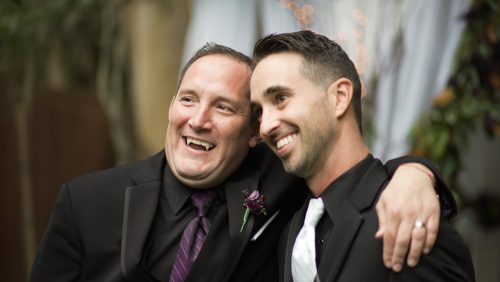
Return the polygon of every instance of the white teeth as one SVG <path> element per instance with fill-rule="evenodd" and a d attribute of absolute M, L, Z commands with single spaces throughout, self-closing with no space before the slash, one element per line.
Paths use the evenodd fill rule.
<path fill-rule="evenodd" d="M 293 135 L 289 135 L 281 139 L 277 142 L 277 149 L 279 149 L 288 144 L 298 135 L 296 134 L 291 134 Z"/>
<path fill-rule="evenodd" d="M 187 145 L 194 144 L 199 145 L 205 147 L 206 152 L 207 151 L 214 147 L 214 145 L 204 141 L 195 139 L 188 137 L 187 138 Z"/>

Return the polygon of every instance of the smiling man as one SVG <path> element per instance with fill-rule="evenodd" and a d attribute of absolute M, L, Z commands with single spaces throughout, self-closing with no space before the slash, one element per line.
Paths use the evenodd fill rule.
<path fill-rule="evenodd" d="M 376 204 L 389 179 L 386 167 L 378 160 L 372 156 L 362 137 L 361 114 L 361 84 L 354 65 L 339 45 L 325 37 L 309 31 L 271 35 L 257 42 L 254 51 L 256 64 L 251 81 L 252 102 L 261 114 L 260 132 L 263 139 L 281 160 L 286 171 L 305 179 L 310 192 L 303 206 L 294 216 L 281 238 L 279 248 L 279 271 L 280 281 L 308 282 L 319 281 L 474 281 L 474 272 L 469 251 L 464 243 L 448 222 L 442 221 L 436 247 L 414 267 L 404 267 L 400 273 L 392 271 L 385 266 L 381 255 L 383 244 L 373 236 L 377 229 Z M 424 223 L 417 219 L 414 226 L 414 236 L 420 236 Z"/>
<path fill-rule="evenodd" d="M 165 142 L 165 150 L 148 159 L 79 177 L 62 186 L 32 269 L 31 281 L 225 281 L 275 281 L 277 276 L 275 246 L 282 229 L 304 200 L 307 190 L 304 181 L 285 173 L 279 160 L 260 140 L 257 123 L 251 111 L 249 90 L 252 60 L 248 57 L 224 46 L 208 44 L 197 52 L 182 70 L 178 90 L 170 105 L 169 120 Z M 393 193 L 400 195 L 423 195 L 409 208 L 392 208 L 398 211 L 386 222 L 395 221 L 397 226 L 404 218 L 410 218 L 424 206 L 425 219 L 439 216 L 439 206 L 432 183 L 424 173 L 414 169 L 410 173 L 399 170 L 395 175 Z M 251 200 L 247 193 L 254 191 L 253 195 L 264 195 L 265 214 L 252 208 L 253 213 L 247 217 L 243 203 Z M 408 235 L 398 241 L 425 243 L 425 238 L 415 239 Z M 442 199 L 447 199 L 445 187 L 437 187 L 444 192 Z M 445 204 L 443 208 L 453 211 L 454 207 Z M 406 250 L 399 257 L 404 260 Z M 412 179 L 420 182 L 415 186 Z"/>
<path fill-rule="evenodd" d="M 248 100 L 249 82 L 251 70 L 247 64 L 222 55 L 213 55 L 199 58 L 188 70 L 180 84 L 178 92 L 171 105 L 169 113 L 169 125 L 167 129 L 165 146 L 168 163 L 177 179 L 193 188 L 201 188 L 214 187 L 227 179 L 243 160 L 246 156 L 250 147 L 255 147 L 258 141 L 256 130 L 252 130 L 251 114 Z M 240 92 L 245 95 L 233 95 Z"/>

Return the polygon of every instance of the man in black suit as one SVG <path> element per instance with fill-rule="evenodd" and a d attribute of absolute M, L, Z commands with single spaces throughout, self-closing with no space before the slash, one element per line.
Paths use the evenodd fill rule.
<path fill-rule="evenodd" d="M 251 94 L 255 109 L 260 112 L 260 129 L 262 138 L 280 158 L 287 172 L 304 178 L 310 191 L 310 195 L 302 207 L 295 215 L 280 240 L 279 253 L 280 281 L 390 281 L 474 281 L 474 272 L 469 251 L 455 230 L 445 221 L 441 223 L 436 245 L 428 255 L 423 256 L 417 267 L 404 267 L 400 273 L 387 269 L 380 254 L 383 248 L 382 243 L 373 236 L 377 229 L 376 203 L 389 178 L 387 170 L 381 162 L 372 156 L 362 137 L 361 116 L 361 83 L 353 63 L 339 45 L 325 37 L 309 31 L 270 35 L 257 42 L 254 51 L 255 67 L 251 80 Z M 425 230 L 425 223 L 419 218 L 415 223 L 413 232 L 414 236 L 421 236 Z"/>
<path fill-rule="evenodd" d="M 202 247 L 184 281 L 273 281 L 276 270 L 274 248 L 281 230 L 304 200 L 307 190 L 303 181 L 284 172 L 280 162 L 259 139 L 257 126 L 251 112 L 249 86 L 252 62 L 250 58 L 229 48 L 209 43 L 198 51 L 182 70 L 178 91 L 170 106 L 169 119 L 165 143 L 165 150 L 146 160 L 82 176 L 63 185 L 55 204 L 53 213 L 43 238 L 31 272 L 31 281 L 172 281 L 173 267 L 178 261 L 179 247 L 194 217 L 208 220 L 210 227 Z M 245 222 L 244 191 L 258 191 L 265 196 L 264 203 L 266 213 L 250 214 Z M 197 215 L 191 196 L 201 191 L 212 191 L 216 198 L 206 214 Z M 434 191 L 429 181 L 428 187 L 401 187 L 397 193 Z M 437 187 L 443 198 L 451 199 L 446 189 Z M 413 177 L 426 180 L 424 174 L 415 170 Z M 444 202 L 444 209 L 453 212 L 455 207 Z M 394 162 L 392 173 L 401 161 Z M 432 196 L 426 202 L 438 202 Z M 436 216 L 437 212 L 430 211 L 429 216 Z"/>

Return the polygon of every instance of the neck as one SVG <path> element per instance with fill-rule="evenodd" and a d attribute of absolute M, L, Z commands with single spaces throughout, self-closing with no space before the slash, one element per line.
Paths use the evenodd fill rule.
<path fill-rule="evenodd" d="M 366 157 L 370 152 L 358 130 L 351 130 L 352 126 L 346 130 L 340 130 L 338 136 L 337 142 L 333 144 L 332 149 L 328 150 L 325 153 L 329 154 L 324 164 L 312 175 L 306 178 L 307 185 L 314 196 L 317 197 L 321 195 L 331 183 L 344 173 Z"/>

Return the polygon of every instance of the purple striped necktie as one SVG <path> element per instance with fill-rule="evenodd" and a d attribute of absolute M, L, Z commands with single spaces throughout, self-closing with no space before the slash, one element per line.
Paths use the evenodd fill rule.
<path fill-rule="evenodd" d="M 200 252 L 210 228 L 210 223 L 206 215 L 216 197 L 216 193 L 213 191 L 207 191 L 203 192 L 196 192 L 191 195 L 191 200 L 197 212 L 197 216 L 189 222 L 184 231 L 183 236 L 181 239 L 170 277 L 170 282 L 183 282 L 188 275 L 196 259 Z"/>

